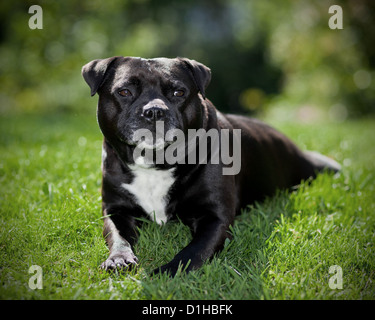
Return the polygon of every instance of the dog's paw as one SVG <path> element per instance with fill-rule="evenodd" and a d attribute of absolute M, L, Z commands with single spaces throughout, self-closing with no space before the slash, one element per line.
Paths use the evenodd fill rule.
<path fill-rule="evenodd" d="M 101 266 L 102 269 L 108 271 L 129 271 L 136 268 L 138 265 L 138 259 L 132 252 L 126 251 L 122 251 L 120 252 L 116 252 L 110 255 L 107 260 L 102 263 Z"/>
<path fill-rule="evenodd" d="M 165 265 L 155 269 L 151 272 L 151 276 L 155 276 L 159 274 L 163 274 L 164 273 L 171 277 L 174 277 L 176 274 L 178 270 L 178 268 L 170 266 Z"/>
<path fill-rule="evenodd" d="M 171 261 L 171 262 L 167 264 L 155 269 L 151 274 L 152 276 L 156 275 L 160 273 L 160 274 L 164 273 L 169 275 L 171 277 L 175 277 L 179 270 L 182 272 L 188 272 L 191 270 L 188 265 L 187 267 L 183 265 L 182 264 L 180 261 Z"/>

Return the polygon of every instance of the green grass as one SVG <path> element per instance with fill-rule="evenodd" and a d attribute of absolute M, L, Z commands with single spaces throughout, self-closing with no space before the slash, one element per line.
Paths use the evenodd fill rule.
<path fill-rule="evenodd" d="M 170 259 L 192 239 L 187 227 L 177 222 L 162 227 L 150 222 L 144 224 L 136 250 L 140 263 L 139 271 L 123 275 L 109 274 L 100 270 L 99 265 L 106 259 L 108 252 L 101 233 L 102 229 L 100 186 L 101 135 L 94 116 L 1 116 L 0 126 L 0 299 L 375 299 L 375 178 L 375 138 L 374 131 L 375 121 L 370 119 L 336 124 L 297 125 L 293 124 L 274 124 L 304 148 L 321 151 L 338 159 L 344 166 L 342 175 L 322 175 L 310 184 L 302 184 L 300 188 L 291 192 L 280 192 L 274 197 L 248 208 L 236 221 L 231 230 L 234 239 L 227 241 L 223 251 L 199 270 L 188 274 L 180 273 L 173 280 L 163 275 L 152 278 L 147 274 Z M 30 265 L 40 265 L 43 271 L 43 289 L 31 290 L 28 285 L 31 276 L 28 272 Z M 329 289 L 329 268 L 334 265 L 341 266 L 343 274 L 343 289 Z"/>

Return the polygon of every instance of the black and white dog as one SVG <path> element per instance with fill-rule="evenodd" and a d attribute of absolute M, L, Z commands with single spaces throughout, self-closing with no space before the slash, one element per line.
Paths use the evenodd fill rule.
<path fill-rule="evenodd" d="M 102 156 L 102 207 L 104 218 L 104 235 L 110 250 L 110 256 L 101 266 L 107 270 L 118 270 L 130 268 L 139 262 L 132 250 L 137 238 L 137 227 L 140 223 L 138 218 L 146 216 L 160 224 L 177 217 L 191 229 L 193 236 L 191 243 L 175 256 L 173 260 L 154 271 L 175 274 L 180 264 L 188 271 L 198 268 L 222 248 L 225 240 L 229 236 L 227 232 L 241 208 L 274 193 L 277 188 L 289 188 L 325 169 L 336 172 L 341 168 L 338 163 L 317 153 L 301 151 L 285 136 L 262 122 L 243 116 L 224 114 L 218 111 L 204 95 L 211 78 L 210 69 L 201 63 L 184 58 L 169 59 L 165 58 L 147 59 L 120 56 L 91 61 L 83 67 L 82 74 L 91 89 L 91 95 L 99 94 L 97 117 L 100 128 L 104 136 Z M 191 138 L 188 133 L 197 132 L 217 132 L 216 139 Z M 168 155 L 173 158 L 177 151 L 181 151 L 177 161 L 167 161 L 165 154 L 177 139 L 181 142 Z M 186 148 L 191 145 L 206 153 L 203 162 L 198 153 Z M 227 160 L 215 156 L 227 148 Z M 145 134 L 140 140 L 139 130 L 147 130 L 152 136 Z M 173 137 L 168 139 L 159 132 L 171 132 Z M 161 151 L 161 162 L 156 160 Z M 226 161 L 232 158 L 232 164 Z"/>

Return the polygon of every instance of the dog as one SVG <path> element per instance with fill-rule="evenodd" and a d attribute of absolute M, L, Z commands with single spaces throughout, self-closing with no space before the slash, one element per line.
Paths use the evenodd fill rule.
<path fill-rule="evenodd" d="M 156 269 L 153 273 L 166 272 L 174 276 L 180 267 L 187 272 L 197 269 L 222 249 L 226 238 L 230 237 L 228 231 L 236 216 L 246 206 L 273 194 L 276 190 L 293 187 L 325 170 L 335 172 L 340 171 L 340 165 L 335 161 L 318 153 L 302 151 L 288 138 L 268 125 L 249 117 L 222 113 L 207 99 L 205 93 L 211 79 L 211 70 L 203 64 L 186 58 L 161 58 L 149 59 L 117 56 L 112 58 L 94 60 L 83 66 L 82 73 L 84 79 L 90 87 L 92 96 L 98 93 L 97 121 L 104 137 L 102 152 L 102 209 L 104 220 L 103 234 L 110 250 L 109 258 L 100 266 L 106 270 L 128 270 L 139 265 L 134 250 L 142 217 L 147 217 L 161 225 L 170 220 L 178 218 L 191 229 L 193 240 L 168 263 Z M 202 139 L 189 140 L 185 137 L 180 140 L 181 151 L 189 144 L 198 148 L 202 145 L 209 149 L 203 162 L 190 151 L 182 154 L 176 163 L 155 161 L 155 153 L 164 151 L 174 142 L 160 135 L 156 137 L 162 130 L 186 134 L 192 130 L 208 132 L 218 132 L 218 137 L 223 138 L 225 132 L 228 138 L 202 143 Z M 240 162 L 240 170 L 235 170 L 230 175 L 228 162 L 221 159 L 215 162 L 211 161 L 215 152 L 225 146 L 233 160 Z M 145 129 L 153 135 L 148 138 L 136 139 L 137 131 Z M 239 146 L 240 152 L 234 152 L 235 145 Z M 152 155 L 147 158 L 139 150 Z"/>

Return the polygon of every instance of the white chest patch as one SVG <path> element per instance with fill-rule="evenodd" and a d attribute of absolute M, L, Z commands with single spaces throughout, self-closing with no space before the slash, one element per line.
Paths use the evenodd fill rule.
<path fill-rule="evenodd" d="M 167 219 L 165 210 L 168 199 L 168 193 L 175 180 L 173 173 L 174 169 L 164 170 L 157 170 L 153 168 L 147 168 L 137 165 L 129 166 L 135 176 L 131 184 L 122 183 L 121 186 L 135 196 L 137 202 L 150 217 L 151 219 L 159 224 L 165 223 Z"/>

